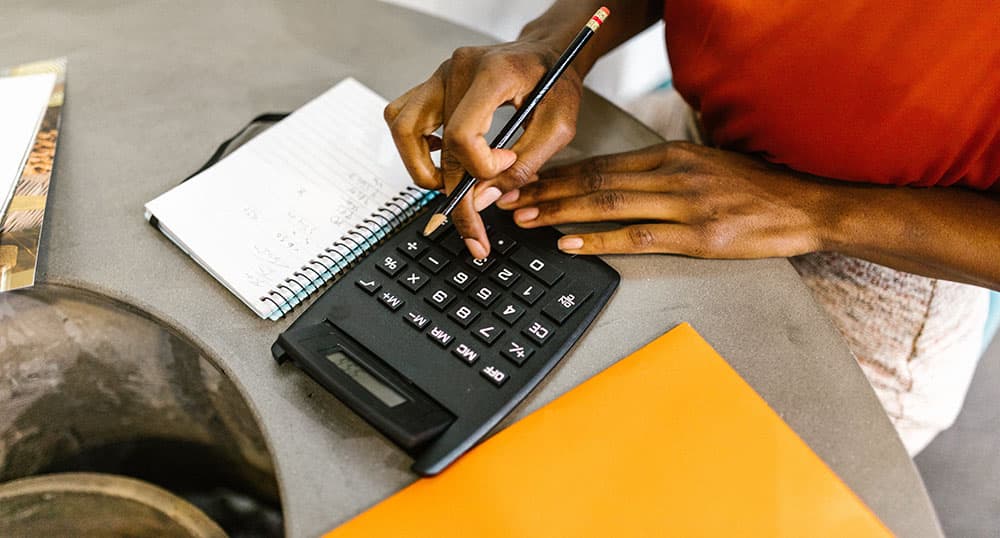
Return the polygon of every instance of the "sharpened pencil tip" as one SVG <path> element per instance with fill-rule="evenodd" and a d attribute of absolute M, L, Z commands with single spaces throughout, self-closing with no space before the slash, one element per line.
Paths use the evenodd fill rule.
<path fill-rule="evenodd" d="M 436 230 L 442 226 L 447 222 L 447 217 L 443 214 L 439 213 L 435 213 L 430 219 L 423 231 L 423 235 L 426 237 L 432 234 Z"/>

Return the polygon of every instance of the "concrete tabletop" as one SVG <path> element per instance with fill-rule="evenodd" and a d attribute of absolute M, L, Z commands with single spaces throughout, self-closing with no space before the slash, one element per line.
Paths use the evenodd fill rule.
<path fill-rule="evenodd" d="M 353 76 L 390 99 L 422 80 L 457 46 L 492 41 L 472 30 L 370 0 L 280 2 L 194 1 L 99 2 L 6 0 L 0 8 L 0 66 L 66 55 L 69 60 L 63 123 L 44 233 L 40 275 L 41 282 L 83 288 L 128 303 L 197 345 L 240 388 L 259 421 L 275 460 L 288 535 L 313 536 L 337 525 L 415 480 L 405 455 L 294 367 L 279 367 L 270 357 L 269 346 L 290 321 L 262 321 L 143 219 L 143 204 L 170 188 L 198 167 L 219 143 L 260 112 L 292 110 L 346 76 Z M 607 257 L 622 276 L 621 288 L 587 335 L 512 418 L 523 417 L 684 320 L 696 328 L 893 531 L 902 536 L 940 536 L 933 509 L 920 478 L 858 365 L 788 263 L 783 260 L 706 261 L 667 256 Z M 574 149 L 583 155 L 618 151 L 655 143 L 657 136 L 608 103 L 588 93 Z"/>

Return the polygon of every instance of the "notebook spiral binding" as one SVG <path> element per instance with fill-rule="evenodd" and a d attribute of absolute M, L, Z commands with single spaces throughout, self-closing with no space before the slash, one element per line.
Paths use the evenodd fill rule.
<path fill-rule="evenodd" d="M 331 245 L 315 255 L 305 265 L 275 286 L 259 299 L 262 303 L 270 303 L 274 309 L 268 317 L 274 321 L 286 315 L 298 304 L 314 293 L 324 285 L 342 274 L 387 237 L 393 231 L 407 222 L 432 199 L 440 194 L 436 191 L 427 191 L 410 185 L 388 201 Z"/>

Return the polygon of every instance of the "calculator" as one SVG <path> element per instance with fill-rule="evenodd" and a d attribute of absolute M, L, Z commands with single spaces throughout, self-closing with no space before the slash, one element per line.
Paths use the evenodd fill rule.
<path fill-rule="evenodd" d="M 472 259 L 454 227 L 444 227 L 428 238 L 421 233 L 432 212 L 426 209 L 369 253 L 318 298 L 277 340 L 271 350 L 278 363 L 291 361 L 414 459 L 412 470 L 421 475 L 435 475 L 486 436 L 546 376 L 586 330 L 615 291 L 621 277 L 598 257 L 565 254 L 555 248 L 560 235 L 554 228 L 519 229 L 507 213 L 491 207 L 482 213 L 491 241 L 491 254 L 485 259 Z"/>

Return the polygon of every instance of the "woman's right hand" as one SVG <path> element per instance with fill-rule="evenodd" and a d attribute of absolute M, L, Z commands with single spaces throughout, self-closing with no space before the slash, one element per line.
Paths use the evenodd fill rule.
<path fill-rule="evenodd" d="M 555 63 L 561 51 L 543 41 L 524 40 L 493 46 L 459 48 L 423 83 L 409 90 L 386 107 L 385 117 L 404 164 L 417 185 L 429 189 L 444 189 L 450 194 L 467 171 L 480 180 L 473 192 L 466 196 L 451 215 L 452 220 L 474 258 L 487 257 L 490 243 L 478 212 L 495 202 L 502 194 L 535 180 L 537 171 L 557 152 L 574 138 L 582 91 L 582 76 L 571 66 L 564 72 L 526 122 L 523 134 L 510 150 L 490 148 L 485 136 L 490 128 L 494 112 L 502 105 L 509 104 L 519 107 L 547 70 Z M 441 149 L 440 170 L 432 163 L 430 152 Z M 443 139 L 433 135 L 443 125 Z"/>

